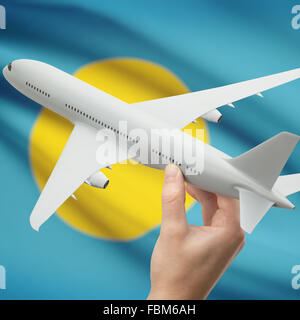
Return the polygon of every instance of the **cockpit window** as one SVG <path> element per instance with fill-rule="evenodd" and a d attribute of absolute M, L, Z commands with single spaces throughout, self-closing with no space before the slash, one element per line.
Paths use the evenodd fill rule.
<path fill-rule="evenodd" d="M 12 63 L 9 63 L 8 66 L 8 70 L 11 71 L 12 67 Z"/>

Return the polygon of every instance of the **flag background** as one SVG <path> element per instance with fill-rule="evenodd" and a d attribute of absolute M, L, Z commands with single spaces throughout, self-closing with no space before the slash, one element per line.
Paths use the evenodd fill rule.
<path fill-rule="evenodd" d="M 299 67 L 300 31 L 293 30 L 291 25 L 293 1 L 224 1 L 218 0 L 202 1 L 143 1 L 139 0 L 91 1 L 66 0 L 54 1 L 20 1 L 10 0 L 1 2 L 7 9 L 7 30 L 0 30 L 0 68 L 17 59 L 24 58 L 40 60 L 72 73 L 81 66 L 96 60 L 114 57 L 132 57 L 145 59 L 162 65 L 174 72 L 192 91 L 234 83 Z M 7 83 L 1 74 L 0 83 L 0 174 L 1 178 L 0 195 L 0 265 L 5 266 L 7 274 L 7 290 L 0 290 L 0 299 L 145 299 L 150 288 L 149 265 L 152 250 L 159 233 L 159 227 L 134 240 L 125 242 L 108 241 L 87 236 L 71 228 L 55 216 L 39 234 L 31 229 L 28 222 L 29 214 L 39 194 L 38 189 L 31 172 L 28 151 L 30 133 L 40 110 L 39 106 L 21 95 Z M 300 292 L 292 289 L 292 267 L 300 263 L 299 245 L 300 241 L 300 195 L 289 197 L 299 207 L 293 212 L 272 208 L 254 233 L 246 238 L 246 246 L 209 296 L 210 299 L 299 299 Z M 235 110 L 222 106 L 223 122 L 218 125 L 208 123 L 211 144 L 232 156 L 236 156 L 283 130 L 299 134 L 299 95 L 300 82 L 296 82 L 265 92 L 265 98 L 252 97 L 237 103 Z M 284 170 L 285 174 L 299 172 L 300 150 L 299 145 Z M 199 215 L 200 205 L 196 204 L 190 211 L 191 221 Z"/>

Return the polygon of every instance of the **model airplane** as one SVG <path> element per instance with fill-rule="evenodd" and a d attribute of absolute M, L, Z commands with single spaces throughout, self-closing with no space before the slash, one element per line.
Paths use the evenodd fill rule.
<path fill-rule="evenodd" d="M 218 122 L 222 116 L 216 108 L 226 105 L 232 106 L 234 102 L 252 95 L 260 95 L 264 91 L 294 80 L 300 78 L 300 68 L 290 71 L 222 87 L 143 102 L 130 105 L 54 67 L 41 62 L 30 60 L 15 60 L 3 69 L 4 76 L 8 82 L 24 95 L 69 120 L 74 124 L 74 129 L 34 208 L 30 217 L 31 226 L 38 231 L 40 226 L 85 182 L 96 187 L 105 188 L 108 183 L 107 177 L 99 170 L 105 167 L 126 159 L 127 155 L 123 157 L 108 159 L 101 165 L 96 159 L 97 140 L 95 135 L 99 130 L 105 128 L 128 140 L 129 146 L 136 142 L 118 128 L 118 122 L 126 119 L 129 129 L 142 128 L 148 132 L 153 128 L 169 128 L 177 130 L 179 135 L 185 135 L 202 147 L 204 166 L 203 172 L 195 165 L 192 169 L 193 174 L 188 174 L 188 164 L 176 158 L 175 153 L 166 155 L 160 145 L 156 150 L 149 146 L 160 158 L 180 166 L 188 182 L 204 190 L 240 199 L 241 227 L 250 234 L 271 206 L 292 209 L 296 207 L 285 197 L 300 190 L 300 174 L 279 176 L 283 168 L 299 139 L 296 135 L 285 132 L 281 133 L 237 158 L 233 158 L 207 144 L 184 133 L 180 130 L 199 117 L 211 121 Z M 164 170 L 165 164 L 152 164 L 146 161 L 142 164 Z M 111 148 L 117 147 L 112 144 Z M 135 155 L 129 156 L 134 159 Z"/>

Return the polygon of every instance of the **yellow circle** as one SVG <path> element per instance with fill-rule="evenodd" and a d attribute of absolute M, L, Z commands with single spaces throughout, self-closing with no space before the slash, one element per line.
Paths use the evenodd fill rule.
<path fill-rule="evenodd" d="M 99 189 L 83 184 L 75 193 L 78 200 L 70 198 L 56 211 L 64 221 L 76 229 L 92 236 L 115 240 L 130 240 L 146 233 L 158 225 L 161 220 L 161 193 L 163 182 L 163 172 L 139 164 L 135 165 L 131 164 L 126 165 L 114 164 L 111 170 L 103 168 L 103 172 L 109 179 L 111 184 L 105 189 Z M 84 66 L 76 72 L 75 76 L 108 93 L 128 103 L 138 102 L 153 99 L 176 95 L 188 92 L 187 87 L 172 73 L 163 67 L 153 63 L 139 59 L 127 58 L 119 58 L 99 61 Z M 67 120 L 45 108 L 43 108 L 32 130 L 30 148 L 30 155 L 33 173 L 38 185 L 42 190 L 74 126 Z M 190 124 L 186 128 L 193 130 L 193 135 L 198 128 L 204 129 L 204 141 L 208 143 L 208 132 L 203 120 L 199 119 L 197 124 Z M 186 207 L 194 201 L 187 195 Z"/>

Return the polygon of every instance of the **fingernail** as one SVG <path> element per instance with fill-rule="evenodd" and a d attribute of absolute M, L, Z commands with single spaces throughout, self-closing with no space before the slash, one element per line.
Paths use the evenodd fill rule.
<path fill-rule="evenodd" d="M 168 181 L 174 179 L 178 174 L 179 170 L 177 166 L 172 164 L 170 165 L 168 165 L 165 170 L 165 181 Z"/>

